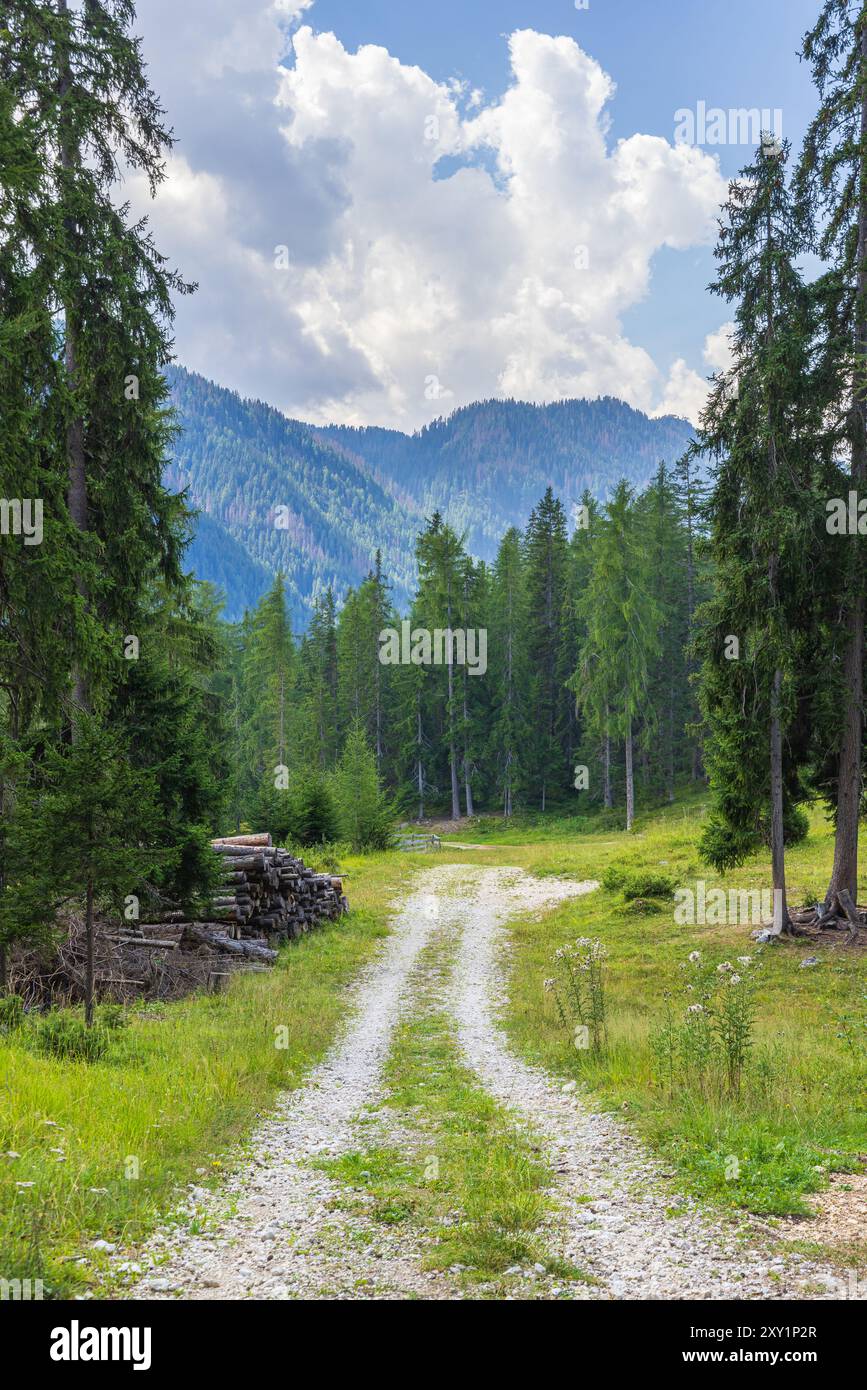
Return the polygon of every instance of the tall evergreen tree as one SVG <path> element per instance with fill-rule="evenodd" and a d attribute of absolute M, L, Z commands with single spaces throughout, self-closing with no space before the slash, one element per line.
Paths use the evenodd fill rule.
<path fill-rule="evenodd" d="M 717 293 L 736 305 L 732 371 L 715 382 L 697 443 L 715 460 L 714 488 L 708 507 L 716 564 L 714 597 L 704 610 L 702 703 L 709 734 L 708 755 L 716 806 L 704 836 L 705 853 L 720 867 L 740 861 L 762 835 L 770 845 L 775 899 L 775 931 L 792 930 L 786 896 L 785 841 L 795 823 L 791 810 L 802 795 L 801 770 L 807 756 L 798 722 L 803 696 L 802 669 L 806 669 L 817 640 L 811 573 L 803 559 L 820 541 L 821 512 L 814 503 L 822 482 L 817 444 L 820 421 L 813 375 L 814 301 L 798 274 L 795 261 L 804 248 L 802 229 L 785 180 L 787 148 L 766 140 L 757 157 L 731 189 L 719 236 Z"/>
<path fill-rule="evenodd" d="M 568 722 L 568 701 L 564 688 L 569 672 L 563 670 L 561 638 L 566 600 L 567 570 L 567 530 L 563 507 L 549 486 L 540 502 L 531 513 L 525 536 L 527 606 L 530 666 L 533 673 L 534 780 L 541 810 L 545 810 L 550 789 L 561 790 L 567 783 L 565 729 Z"/>
<path fill-rule="evenodd" d="M 820 252 L 831 264 L 838 295 L 827 348 L 836 365 L 837 386 L 828 402 L 850 457 L 850 488 L 861 495 L 867 488 L 867 3 L 863 0 L 824 0 L 816 25 L 804 39 L 803 56 L 810 65 L 820 97 L 820 109 L 809 127 L 798 172 L 798 190 L 804 202 L 815 207 L 821 219 Z M 843 669 L 837 692 L 843 713 L 835 737 L 835 764 L 829 786 L 836 813 L 835 857 L 825 904 L 829 911 L 856 901 L 858 869 L 858 827 L 862 801 L 865 656 L 865 619 L 867 615 L 867 562 L 863 537 L 850 536 L 842 570 L 843 621 L 838 626 L 832 665 Z"/>
<path fill-rule="evenodd" d="M 438 630 L 447 634 L 446 660 L 442 668 L 432 666 L 429 687 L 437 695 L 438 713 L 444 725 L 451 798 L 451 818 L 460 818 L 460 757 L 458 741 L 461 712 L 451 647 L 451 634 L 462 623 L 463 589 L 463 573 L 466 560 L 461 539 L 439 514 L 435 512 L 424 532 L 419 536 L 416 549 L 419 571 L 418 609 L 420 618 L 428 632 L 432 634 Z"/>
<path fill-rule="evenodd" d="M 631 830 L 635 813 L 634 756 L 637 730 L 646 739 L 653 730 L 646 703 L 651 663 L 658 655 L 662 610 L 649 591 L 647 565 L 631 490 L 624 481 L 619 484 L 594 535 L 591 571 L 579 612 L 588 632 L 579 668 L 572 677 L 572 687 L 591 726 L 603 740 L 604 756 L 605 805 L 610 804 L 610 747 L 612 738 L 621 738 L 624 747 L 626 786 L 626 829 Z"/>
<path fill-rule="evenodd" d="M 263 777 L 273 778 L 276 768 L 288 765 L 290 707 L 293 687 L 296 679 L 294 646 L 286 604 L 285 583 L 282 573 L 278 573 L 270 590 L 266 593 L 252 616 L 244 657 L 243 681 L 246 694 L 247 717 L 243 740 L 244 755 L 249 761 L 254 781 L 257 786 Z"/>
<path fill-rule="evenodd" d="M 490 650 L 492 697 L 492 721 L 489 742 L 489 751 L 504 816 L 511 817 L 525 790 L 529 771 L 526 765 L 526 751 L 530 726 L 528 705 L 527 606 L 524 560 L 521 537 L 516 528 L 509 528 L 501 542 L 494 566 L 491 587 Z"/>

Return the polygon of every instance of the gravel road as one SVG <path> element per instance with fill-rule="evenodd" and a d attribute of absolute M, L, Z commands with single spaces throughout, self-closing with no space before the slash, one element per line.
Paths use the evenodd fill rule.
<path fill-rule="evenodd" d="M 424 1272 L 425 1237 L 379 1223 L 357 1206 L 357 1190 L 347 1210 L 342 1184 L 311 1165 L 317 1160 L 367 1148 L 374 1130 L 377 1143 L 401 1141 L 382 1099 L 382 1069 L 401 1012 L 413 1006 L 413 971 L 424 948 L 442 928 L 459 937 L 456 966 L 447 997 L 465 1059 L 491 1094 L 513 1111 L 517 1122 L 535 1134 L 551 1168 L 558 1214 L 543 1232 L 550 1251 L 595 1277 L 595 1283 L 574 1285 L 577 1298 L 762 1299 L 835 1296 L 832 1274 L 798 1257 L 782 1258 L 763 1253 L 736 1228 L 707 1218 L 672 1190 L 660 1167 L 617 1119 L 595 1111 L 592 1101 L 514 1056 L 496 1019 L 502 1000 L 506 921 L 516 914 L 547 911 L 560 900 L 595 890 L 596 884 L 533 879 L 519 870 L 472 866 L 441 866 L 421 873 L 416 891 L 400 905 L 384 948 L 362 973 L 352 993 L 348 1021 L 329 1054 L 298 1090 L 285 1094 L 274 1112 L 253 1137 L 246 1158 L 219 1194 L 193 1188 L 188 1201 L 206 1214 L 204 1229 L 175 1226 L 160 1232 L 138 1256 L 127 1292 L 134 1298 L 232 1299 L 450 1299 L 485 1295 L 443 1274 Z"/>

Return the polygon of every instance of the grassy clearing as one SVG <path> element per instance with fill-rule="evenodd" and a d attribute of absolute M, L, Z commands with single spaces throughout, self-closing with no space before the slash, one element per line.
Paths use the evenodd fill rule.
<path fill-rule="evenodd" d="M 867 1150 L 867 1021 L 864 957 L 845 948 L 785 942 L 763 952 L 755 1051 L 741 1098 L 735 1102 L 712 1088 L 668 1088 L 653 1055 L 651 1039 L 665 1009 L 665 992 L 676 987 L 680 963 L 696 948 L 708 959 L 726 959 L 751 951 L 750 926 L 675 925 L 671 901 L 628 903 L 621 894 L 602 889 L 543 918 L 515 923 L 507 1029 L 523 1054 L 558 1074 L 583 1080 L 611 1106 L 624 1109 L 670 1162 L 686 1187 L 718 1204 L 772 1214 L 805 1213 L 804 1195 L 824 1186 L 827 1171 L 854 1169 Z M 767 866 L 757 861 L 721 879 L 699 861 L 696 843 L 703 807 L 697 801 L 642 818 L 632 836 L 603 833 L 531 847 L 519 857 L 535 873 L 600 878 L 611 864 L 636 873 L 668 874 L 682 887 L 704 878 L 708 887 L 767 888 Z M 559 1021 L 553 999 L 542 989 L 555 947 L 580 936 L 599 937 L 609 950 L 609 1046 L 603 1057 L 577 1051 Z M 833 846 L 826 823 L 816 814 L 807 841 L 790 852 L 791 901 L 815 900 L 830 868 Z M 820 964 L 802 970 L 801 960 L 816 955 Z"/>
<path fill-rule="evenodd" d="M 412 1013 L 399 1026 L 385 1071 L 388 1104 L 394 1111 L 402 1131 L 411 1136 L 406 1147 L 373 1147 L 321 1163 L 330 1174 L 373 1195 L 375 1204 L 361 1209 L 387 1225 L 409 1222 L 430 1241 L 425 1266 L 432 1269 L 451 1269 L 469 1281 L 490 1283 L 499 1288 L 509 1267 L 538 1265 L 561 1281 L 582 1277 L 579 1272 L 548 1256 L 538 1230 L 552 1210 L 548 1189 L 551 1177 L 532 1140 L 482 1088 L 461 1061 L 448 1013 L 442 1007 L 441 992 L 451 967 L 451 944 L 441 936 L 422 953 L 414 978 L 415 992 Z"/>
<path fill-rule="evenodd" d="M 421 869 L 442 863 L 517 865 L 535 874 L 600 879 L 609 865 L 669 875 L 681 886 L 703 877 L 709 886 L 767 887 L 767 865 L 758 861 L 721 880 L 699 862 L 696 842 L 704 804 L 695 797 L 640 818 L 632 836 L 604 825 L 563 820 L 509 827 L 488 821 L 459 837 L 484 842 L 486 852 L 392 853 L 346 860 L 351 916 L 287 948 L 274 973 L 238 977 L 229 993 L 134 1013 L 130 1027 L 114 1034 L 106 1058 L 90 1065 L 45 1057 L 19 1034 L 0 1040 L 0 1278 L 41 1277 L 51 1291 L 65 1296 L 86 1287 L 96 1259 L 88 1245 L 97 1238 L 134 1243 L 163 1219 L 179 1186 L 220 1176 L 228 1149 L 244 1138 L 280 1088 L 295 1086 L 328 1047 L 345 1008 L 345 988 L 386 931 L 389 906 Z M 741 1101 L 668 1090 L 654 1063 L 650 1040 L 681 962 L 692 949 L 727 958 L 749 949 L 749 927 L 676 926 L 670 902 L 627 904 L 618 892 L 599 891 L 543 917 L 514 924 L 507 1028 L 517 1049 L 556 1074 L 586 1082 L 608 1106 L 623 1108 L 688 1188 L 715 1203 L 773 1214 L 804 1211 L 804 1195 L 824 1185 L 827 1171 L 852 1169 L 867 1150 L 867 960 L 845 948 L 784 943 L 765 952 L 754 1061 Z M 544 1196 L 531 1147 L 462 1069 L 447 1019 L 434 1002 L 400 1031 L 389 1074 L 394 1096 L 441 1164 L 437 1183 L 422 1182 L 424 1167 L 392 1155 L 357 1170 L 380 1174 L 383 1196 L 443 1237 L 437 1258 L 496 1274 L 524 1250 Z M 610 1047 L 602 1059 L 574 1051 L 542 986 L 554 947 L 579 935 L 599 936 L 609 949 Z M 816 814 L 809 838 L 790 853 L 791 900 L 806 901 L 820 893 L 833 857 L 828 825 Z M 285 1051 L 274 1048 L 275 1027 L 287 1027 Z M 799 969 L 807 953 L 819 956 L 818 967 Z M 732 1156 L 738 1159 L 739 1177 L 727 1178 Z"/>
<path fill-rule="evenodd" d="M 361 892 L 359 905 L 346 917 L 285 948 L 273 973 L 239 975 L 226 995 L 196 996 L 171 1005 L 132 1011 L 130 1026 L 114 1034 L 105 1059 L 91 1064 L 39 1056 L 25 1031 L 0 1039 L 3 1102 L 0 1111 L 0 1278 L 42 1278 L 53 1297 L 81 1291 L 100 1257 L 87 1249 L 96 1238 L 125 1243 L 140 1240 L 166 1215 L 178 1187 L 194 1179 L 202 1184 L 220 1177 L 228 1150 L 246 1135 L 280 1089 L 295 1087 L 326 1049 L 345 1010 L 345 988 L 386 931 L 383 916 L 362 906 L 369 895 Z M 283 1048 L 274 1047 L 277 1026 L 284 1025 Z M 87 1254 L 85 1265 L 73 1260 Z"/>

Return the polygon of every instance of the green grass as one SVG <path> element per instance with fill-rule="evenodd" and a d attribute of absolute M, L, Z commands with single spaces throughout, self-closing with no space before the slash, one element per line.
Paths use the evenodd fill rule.
<path fill-rule="evenodd" d="M 721 959 L 751 951 L 750 926 L 678 926 L 670 898 L 626 901 L 622 890 L 601 889 L 539 918 L 518 920 L 510 925 L 509 1003 L 503 1020 L 514 1046 L 529 1060 L 590 1087 L 598 1102 L 622 1113 L 664 1159 L 683 1188 L 717 1206 L 774 1215 L 807 1213 L 804 1197 L 826 1185 L 828 1172 L 857 1169 L 867 1150 L 867 958 L 842 944 L 813 946 L 810 942 L 781 942 L 764 952 L 753 1065 L 739 1101 L 677 1089 L 670 1095 L 656 1067 L 650 1039 L 663 1014 L 665 993 L 677 982 L 680 964 L 694 948 Z M 393 855 L 358 862 L 356 882 L 369 884 L 376 897 L 390 894 L 398 870 L 456 862 L 470 866 L 515 865 L 537 876 L 602 880 L 607 869 L 634 877 L 664 876 L 685 887 L 703 878 L 709 888 L 769 888 L 768 861 L 762 856 L 725 875 L 718 875 L 699 859 L 698 840 L 706 807 L 706 795 L 688 791 L 675 804 L 641 813 L 631 834 L 611 828 L 614 818 L 571 820 L 556 813 L 547 820 L 532 815 L 507 826 L 498 818 L 483 818 L 457 838 L 485 844 L 484 854 L 451 850 L 446 839 L 441 854 Z M 584 935 L 600 937 L 609 950 L 610 1047 L 603 1058 L 575 1051 L 543 986 L 556 946 Z M 833 858 L 833 834 L 823 815 L 815 810 L 807 839 L 787 852 L 790 904 L 814 902 L 824 891 Z M 801 970 L 800 961 L 807 955 L 819 956 L 819 966 Z M 739 1177 L 731 1180 L 731 1158 L 738 1159 Z M 862 839 L 862 864 L 867 864 L 867 846 Z M 863 879 L 859 901 L 867 899 Z"/>
<path fill-rule="evenodd" d="M 541 919 L 514 923 L 507 1030 L 521 1053 L 557 1074 L 584 1081 L 611 1107 L 624 1111 L 671 1164 L 685 1188 L 720 1205 L 771 1214 L 805 1213 L 804 1195 L 824 1186 L 827 1171 L 853 1169 L 867 1149 L 867 1022 L 864 956 L 840 946 L 818 946 L 801 942 L 774 944 L 763 953 L 755 1052 L 741 1097 L 734 1101 L 710 1086 L 705 1094 L 676 1085 L 670 1093 L 652 1055 L 651 1036 L 663 1013 L 665 992 L 677 986 L 680 962 L 694 949 L 719 960 L 751 951 L 750 926 L 678 926 L 670 900 L 629 904 L 620 892 L 602 889 Z M 532 851 L 522 860 L 531 871 L 600 879 L 610 865 L 639 876 L 665 874 L 684 887 L 702 877 L 710 887 L 768 887 L 767 866 L 759 860 L 721 878 L 699 862 L 696 843 L 702 814 L 701 802 L 642 817 L 632 835 L 593 834 L 569 845 L 549 844 L 540 856 Z M 601 1058 L 577 1051 L 558 1019 L 554 1002 L 542 988 L 556 946 L 580 936 L 600 937 L 608 949 L 609 1049 Z M 789 854 L 790 902 L 815 899 L 830 869 L 833 847 L 826 823 L 814 814 L 808 839 Z M 799 964 L 807 954 L 819 956 L 820 965 L 803 970 Z M 738 1159 L 739 1175 L 733 1180 L 731 1158 Z"/>
<path fill-rule="evenodd" d="M 548 1188 L 552 1177 L 529 1136 L 518 1129 L 507 1111 L 492 1099 L 462 1063 L 449 1016 L 441 1007 L 440 988 L 449 975 L 452 943 L 440 936 L 421 953 L 414 975 L 415 994 L 412 1012 L 398 1027 L 385 1070 L 386 1102 L 396 1113 L 402 1131 L 412 1138 L 402 1150 L 377 1146 L 320 1163 L 324 1170 L 354 1187 L 367 1189 L 375 1201 L 360 1208 L 387 1225 L 410 1223 L 425 1239 L 427 1269 L 457 1269 L 468 1282 L 490 1282 L 498 1289 L 511 1265 L 540 1265 L 561 1281 L 584 1276 L 548 1255 L 538 1230 L 553 1209 Z"/>
<path fill-rule="evenodd" d="M 296 1086 L 327 1049 L 346 1007 L 346 987 L 387 930 L 388 909 L 421 869 L 454 862 L 470 866 L 515 865 L 537 875 L 602 879 L 606 869 L 730 887 L 768 887 L 768 864 L 758 859 L 722 880 L 700 863 L 697 846 L 704 801 L 692 795 L 672 807 L 641 815 L 631 836 L 605 823 L 558 818 L 509 827 L 490 819 L 459 835 L 486 844 L 485 852 L 391 853 L 346 860 L 351 915 L 287 948 L 275 972 L 237 977 L 228 993 L 135 1012 L 130 1027 L 113 1033 L 105 1059 L 88 1065 L 43 1055 L 21 1035 L 0 1036 L 0 1278 L 42 1277 L 51 1293 L 67 1296 L 91 1286 L 96 1238 L 132 1245 L 165 1219 L 184 1183 L 214 1181 L 280 1088 Z M 773 1214 L 804 1211 L 804 1197 L 824 1184 L 828 1170 L 853 1168 L 867 1149 L 867 961 L 847 948 L 782 943 L 765 952 L 754 1065 L 739 1101 L 668 1088 L 658 1074 L 649 1040 L 682 960 L 694 948 L 723 957 L 749 950 L 749 927 L 676 926 L 670 900 L 628 903 L 620 890 L 601 890 L 541 918 L 513 923 L 509 1005 L 504 1022 L 518 1051 L 558 1076 L 579 1079 L 638 1128 L 674 1172 L 680 1185 L 717 1205 Z M 400 1028 L 388 1069 L 393 1101 L 420 1142 L 411 1155 L 360 1155 L 343 1176 L 373 1172 L 384 1221 L 412 1221 L 441 1238 L 430 1257 L 495 1279 L 511 1263 L 526 1263 L 547 1206 L 544 1171 L 531 1147 L 460 1063 L 447 1016 L 433 998 Z M 543 987 L 554 947 L 579 935 L 599 936 L 609 949 L 610 1048 L 601 1059 L 574 1050 Z M 827 824 L 816 814 L 807 840 L 789 853 L 790 901 L 816 899 L 826 880 L 834 849 Z M 436 1182 L 425 1181 L 425 1156 L 440 1162 Z M 287 1049 L 274 1048 L 275 1027 L 287 1027 Z M 815 969 L 798 968 L 808 951 L 821 959 Z M 739 1159 L 739 1178 L 725 1177 L 732 1157 Z"/>
<path fill-rule="evenodd" d="M 324 1053 L 345 1010 L 345 988 L 386 930 L 381 915 L 362 908 L 285 948 L 273 973 L 238 975 L 225 995 L 195 996 L 174 1004 L 132 1012 L 130 1027 L 113 1034 L 107 1055 L 96 1063 L 72 1062 L 39 1055 L 25 1030 L 0 1041 L 3 1102 L 0 1106 L 0 1278 L 40 1277 L 51 1296 L 67 1296 L 87 1286 L 100 1257 L 88 1248 L 99 1237 L 118 1244 L 139 1241 L 166 1215 L 180 1186 L 193 1180 L 205 1185 L 222 1174 L 227 1150 L 247 1135 L 279 1089 L 295 1087 Z M 285 1025 L 285 1049 L 274 1046 L 277 1026 Z M 81 1254 L 89 1256 L 84 1266 L 73 1261 Z"/>

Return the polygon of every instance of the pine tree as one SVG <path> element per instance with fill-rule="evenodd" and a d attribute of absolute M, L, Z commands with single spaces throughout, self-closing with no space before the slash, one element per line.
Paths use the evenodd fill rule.
<path fill-rule="evenodd" d="M 683 577 L 687 573 L 689 534 L 682 524 L 675 482 L 665 464 L 660 464 L 656 477 L 636 505 L 636 519 L 645 537 L 648 591 L 658 606 L 663 623 L 659 636 L 659 652 L 650 669 L 648 699 L 657 733 L 654 756 L 648 760 L 655 785 L 663 787 L 669 803 L 674 801 L 676 779 L 681 769 L 685 742 L 684 727 L 689 715 L 689 689 L 686 656 L 689 623 L 688 590 Z"/>
<path fill-rule="evenodd" d="M 47 751 L 39 783 L 20 795 L 12 836 L 11 866 L 15 885 L 14 904 L 6 910 L 25 921 L 49 921 L 63 903 L 84 902 L 86 962 L 84 987 L 86 1023 L 92 1025 L 95 994 L 94 965 L 95 912 L 101 905 L 120 915 L 130 896 L 138 897 L 149 891 L 148 879 L 171 864 L 172 854 L 160 846 L 161 821 L 155 781 L 150 774 L 133 768 L 124 740 L 93 717 L 80 712 L 75 740 L 61 748 Z"/>
<path fill-rule="evenodd" d="M 525 789 L 529 772 L 525 760 L 529 732 L 526 594 L 524 562 L 521 537 L 516 528 L 509 528 L 500 545 L 492 576 L 490 610 L 490 637 L 492 700 L 492 724 L 488 747 L 504 816 L 511 817 Z"/>
<path fill-rule="evenodd" d="M 9 75 L 18 110 L 31 120 L 44 172 L 45 200 L 29 227 L 32 258 L 40 266 L 42 306 L 58 323 L 58 361 L 63 367 L 58 443 L 62 436 L 67 476 L 67 513 L 77 537 L 73 570 L 73 697 L 82 707 L 99 697 L 99 685 L 108 678 L 105 660 L 121 624 L 126 632 L 146 579 L 158 571 L 178 581 L 185 520 L 184 502 L 163 488 L 162 473 L 171 434 L 163 369 L 170 359 L 171 296 L 189 288 L 166 267 L 142 223 L 131 223 L 126 206 L 117 207 L 112 195 L 126 168 L 144 176 L 153 192 L 163 177 L 163 161 L 172 143 L 158 102 L 145 77 L 139 42 L 129 34 L 135 15 L 131 0 L 89 0 L 74 10 L 63 0 L 51 7 L 23 0 L 6 11 Z"/>
<path fill-rule="evenodd" d="M 810 65 L 822 104 L 808 129 L 796 185 L 804 205 L 812 204 L 821 219 L 820 252 L 830 263 L 839 292 L 826 347 L 836 366 L 837 388 L 828 402 L 850 456 L 850 488 L 861 495 L 867 487 L 867 4 L 862 0 L 824 0 L 816 26 L 804 39 L 803 56 Z M 867 563 L 863 538 L 850 536 L 841 574 L 844 621 L 836 627 L 844 642 L 832 653 L 832 665 L 843 665 L 838 697 L 843 711 L 835 739 L 835 765 L 830 791 L 835 801 L 836 825 L 834 862 L 826 898 L 826 911 L 838 909 L 845 915 L 857 896 L 858 832 L 863 780 L 864 667 L 865 619 L 867 612 Z"/>
<path fill-rule="evenodd" d="M 563 670 L 561 641 L 566 597 L 567 567 L 567 537 L 565 516 L 562 505 L 549 486 L 540 502 L 531 514 L 525 535 L 526 577 L 530 667 L 533 673 L 534 780 L 541 811 L 545 810 L 550 790 L 564 788 L 569 770 L 566 762 L 565 729 L 568 722 L 568 702 L 564 689 L 568 672 Z"/>
<path fill-rule="evenodd" d="M 593 731 L 602 738 L 604 750 L 603 770 L 606 806 L 610 803 L 610 740 L 619 737 L 624 744 L 626 787 L 626 829 L 632 829 L 635 811 L 634 753 L 637 727 L 645 740 L 654 731 L 646 702 L 651 662 L 658 656 L 662 610 L 649 592 L 646 554 L 643 549 L 631 491 L 625 482 L 619 483 L 594 536 L 590 577 L 579 611 L 588 632 L 581 662 L 572 679 L 572 688 Z"/>
<path fill-rule="evenodd" d="M 367 743 L 361 724 L 354 724 L 349 732 L 342 756 L 333 777 L 336 808 L 342 836 L 359 852 L 387 849 L 392 838 L 393 810 L 379 783 L 374 756 Z"/>
<path fill-rule="evenodd" d="M 300 692 L 302 696 L 303 715 L 302 724 L 308 751 L 306 761 L 313 761 L 322 770 L 331 769 L 336 758 L 338 746 L 338 659 L 335 602 L 331 587 L 315 596 L 309 629 L 303 640 L 302 649 Z"/>
<path fill-rule="evenodd" d="M 715 461 L 714 488 L 708 507 L 711 545 L 717 558 L 714 597 L 704 610 L 702 704 L 709 736 L 708 757 L 716 805 L 704 837 L 705 854 L 719 866 L 739 862 L 762 835 L 770 844 L 775 895 L 775 932 L 792 930 L 786 898 L 785 843 L 797 823 L 791 810 L 803 794 L 800 768 L 808 756 L 796 724 L 804 693 L 800 673 L 816 643 L 812 578 L 803 558 L 820 541 L 821 514 L 814 503 L 821 484 L 817 438 L 820 422 L 812 375 L 815 322 L 814 297 L 805 289 L 795 265 L 803 246 L 803 230 L 787 188 L 785 167 L 788 149 L 768 140 L 731 190 L 720 232 L 717 292 L 736 306 L 732 372 L 715 382 L 697 442 Z"/>
<path fill-rule="evenodd" d="M 451 634 L 462 623 L 463 584 L 462 575 L 466 560 L 461 539 L 439 514 L 435 513 L 417 542 L 416 553 L 419 570 L 418 606 L 420 619 L 430 634 L 439 630 L 446 634 L 445 641 L 448 645 L 443 673 L 438 667 L 433 667 L 428 689 L 437 695 L 440 715 L 445 727 L 445 739 L 451 795 L 451 819 L 460 819 L 460 807 L 458 734 L 461 715 L 452 656 Z"/>

